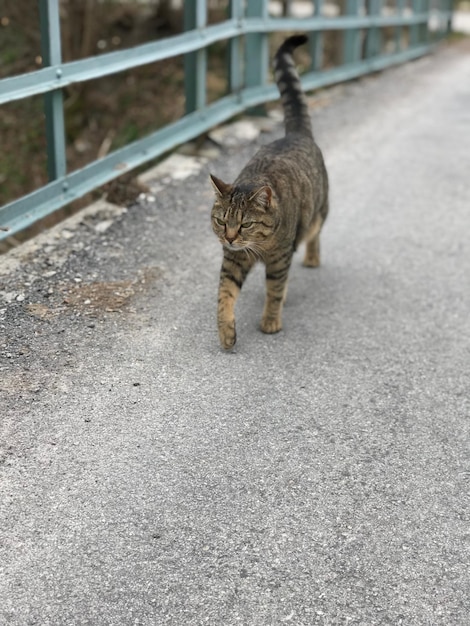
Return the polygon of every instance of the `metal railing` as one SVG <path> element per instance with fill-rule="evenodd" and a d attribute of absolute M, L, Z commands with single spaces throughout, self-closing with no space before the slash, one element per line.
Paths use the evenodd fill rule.
<path fill-rule="evenodd" d="M 270 33 L 287 31 L 310 32 L 311 68 L 302 78 L 304 89 L 310 90 L 353 78 L 416 58 L 429 52 L 434 44 L 449 32 L 451 18 L 451 0 L 420 0 L 390 0 L 386 6 L 384 0 L 341 0 L 342 14 L 332 16 L 323 0 L 276 3 L 287 8 L 287 16 L 271 17 L 268 10 L 275 5 L 267 0 L 231 0 L 227 7 L 227 20 L 208 26 L 207 0 L 184 0 L 184 33 L 132 48 L 66 63 L 61 59 L 59 0 L 39 0 L 43 66 L 41 70 L 0 80 L 0 105 L 44 93 L 49 183 L 33 192 L 0 208 L 0 240 L 13 234 L 126 172 L 155 158 L 249 108 L 279 98 L 276 86 L 268 81 L 268 38 Z M 124 71 L 180 55 L 185 55 L 185 78 L 186 112 L 180 119 L 75 171 L 67 172 L 63 98 L 63 90 L 69 85 Z M 210 44 L 228 40 L 228 93 L 210 105 L 206 100 L 207 49 Z M 343 31 L 341 64 L 329 69 L 321 69 L 325 31 Z M 311 7 L 311 14 L 301 18 L 291 14 L 295 4 Z M 383 37 L 385 29 L 394 33 L 392 44 L 385 47 Z"/>

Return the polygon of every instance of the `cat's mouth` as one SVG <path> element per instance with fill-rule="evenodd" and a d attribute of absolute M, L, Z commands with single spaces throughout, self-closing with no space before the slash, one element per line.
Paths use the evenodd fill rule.
<path fill-rule="evenodd" d="M 223 241 L 223 245 L 227 248 L 231 250 L 239 250 L 243 248 L 244 246 L 240 244 L 228 242 L 227 240 Z"/>

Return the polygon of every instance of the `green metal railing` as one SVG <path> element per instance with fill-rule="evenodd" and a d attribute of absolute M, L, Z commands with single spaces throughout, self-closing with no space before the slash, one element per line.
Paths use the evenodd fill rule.
<path fill-rule="evenodd" d="M 270 17 L 268 0 L 231 0 L 227 8 L 227 20 L 213 25 L 207 25 L 207 0 L 184 0 L 184 33 L 132 48 L 62 64 L 60 38 L 59 0 L 39 0 L 43 65 L 43 69 L 0 81 L 0 105 L 44 93 L 49 183 L 33 192 L 0 208 L 0 240 L 22 230 L 36 221 L 128 171 L 153 159 L 247 109 L 278 98 L 276 86 L 268 82 L 268 35 L 276 31 L 310 32 L 311 68 L 301 79 L 306 90 L 313 89 L 350 79 L 425 55 L 448 32 L 451 19 L 451 0 L 435 0 L 432 8 L 429 0 L 395 0 L 385 5 L 384 0 L 341 0 L 342 14 L 332 17 L 326 16 L 324 0 L 304 0 L 303 4 L 313 5 L 312 15 L 307 17 Z M 76 171 L 68 172 L 66 162 L 63 97 L 63 89 L 72 84 L 112 74 L 180 55 L 185 55 L 186 114 L 178 120 Z M 206 101 L 207 48 L 218 41 L 228 41 L 228 94 L 211 104 Z M 321 69 L 325 31 L 343 31 L 342 64 L 330 69 Z M 385 52 L 382 37 L 384 28 L 393 28 L 395 33 L 393 50 Z M 410 35 L 405 45 L 403 34 L 405 28 Z"/>

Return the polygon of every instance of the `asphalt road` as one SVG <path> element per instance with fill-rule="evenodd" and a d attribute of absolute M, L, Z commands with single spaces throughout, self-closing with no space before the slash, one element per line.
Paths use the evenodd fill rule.
<path fill-rule="evenodd" d="M 469 360 L 470 56 L 468 46 L 445 49 L 433 56 L 322 94 L 313 110 L 314 128 L 325 155 L 332 186 L 332 210 L 322 238 L 323 266 L 316 271 L 301 267 L 301 250 L 293 264 L 282 333 L 268 337 L 258 330 L 263 301 L 262 268 L 249 277 L 238 304 L 238 342 L 233 354 L 220 351 L 215 324 L 216 293 L 221 252 L 209 224 L 211 193 L 207 172 L 233 179 L 257 145 L 227 149 L 192 178 L 164 183 L 153 201 L 142 201 L 111 223 L 90 216 L 52 242 L 27 253 L 18 252 L 21 265 L 10 264 L 1 288 L 2 400 L 0 486 L 0 624 L 20 626 L 241 625 L 456 625 L 469 623 Z M 260 143 L 281 135 L 280 125 L 272 135 L 261 135 Z"/>

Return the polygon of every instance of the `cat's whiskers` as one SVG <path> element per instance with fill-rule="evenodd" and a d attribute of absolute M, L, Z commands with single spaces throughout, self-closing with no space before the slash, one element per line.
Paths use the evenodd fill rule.
<path fill-rule="evenodd" d="M 253 242 L 251 242 L 247 244 L 246 248 L 250 250 L 250 251 L 253 255 L 258 260 L 262 258 L 263 249 L 261 245 L 257 243 Z"/>
<path fill-rule="evenodd" d="M 244 246 L 243 249 L 246 253 L 248 257 L 253 259 L 256 260 L 254 261 L 259 260 L 259 256 L 257 254 L 252 248 L 248 246 Z"/>

